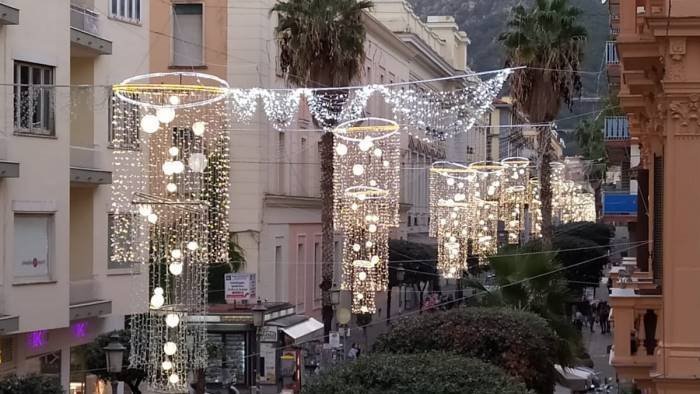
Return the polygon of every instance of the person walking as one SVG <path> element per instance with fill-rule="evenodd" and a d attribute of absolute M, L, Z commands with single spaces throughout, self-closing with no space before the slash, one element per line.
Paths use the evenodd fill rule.
<path fill-rule="evenodd" d="M 599 323 L 601 327 L 601 333 L 605 334 L 610 333 L 609 316 L 610 311 L 609 307 L 606 303 L 602 303 L 598 309 L 598 313 Z"/>

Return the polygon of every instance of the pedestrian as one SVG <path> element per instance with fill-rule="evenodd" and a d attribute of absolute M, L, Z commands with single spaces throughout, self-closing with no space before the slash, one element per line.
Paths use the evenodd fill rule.
<path fill-rule="evenodd" d="M 598 306 L 597 301 L 592 301 L 591 303 L 589 316 L 589 320 L 590 332 L 594 334 L 594 326 L 596 321 L 598 317 Z"/>
<path fill-rule="evenodd" d="M 359 356 L 360 351 L 356 344 L 354 342 L 348 352 L 348 359 L 352 360 L 356 360 Z"/>
<path fill-rule="evenodd" d="M 576 327 L 579 331 L 581 331 L 583 326 L 583 318 L 584 320 L 583 314 L 579 311 L 581 310 L 577 310 L 575 314 L 575 318 L 574 323 Z"/>
<path fill-rule="evenodd" d="M 605 334 L 610 332 L 609 316 L 610 310 L 608 305 L 604 302 L 599 306 L 598 311 L 599 320 L 601 328 L 601 333 Z"/>

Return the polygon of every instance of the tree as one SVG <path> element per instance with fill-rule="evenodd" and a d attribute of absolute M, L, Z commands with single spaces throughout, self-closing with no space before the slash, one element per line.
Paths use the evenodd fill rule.
<path fill-rule="evenodd" d="M 432 352 L 421 354 L 404 354 L 374 353 L 361 357 L 356 361 L 331 369 L 312 379 L 303 387 L 302 394 L 325 394 L 329 393 L 344 394 L 366 393 L 371 394 L 492 394 L 528 394 L 526 387 L 504 373 L 501 369 L 477 359 L 469 358 L 449 353 Z"/>
<path fill-rule="evenodd" d="M 478 290 L 482 293 L 481 304 L 489 306 L 505 306 L 534 313 L 542 317 L 557 334 L 557 356 L 559 364 L 568 365 L 573 363 L 575 356 L 581 352 L 580 334 L 570 322 L 567 313 L 569 304 L 572 299 L 567 282 L 561 272 L 557 272 L 561 267 L 557 260 L 557 252 L 543 252 L 539 253 L 534 249 L 507 248 L 499 254 L 489 258 L 489 268 L 494 275 L 495 289 L 488 289 L 481 283 L 475 280 L 468 281 L 467 286 Z"/>
<path fill-rule="evenodd" d="M 568 4 L 568 0 L 538 0 L 530 9 L 520 6 L 515 7 L 506 29 L 499 37 L 506 50 L 508 65 L 528 67 L 517 71 L 509 80 L 515 106 L 529 116 L 529 120 L 534 123 L 551 123 L 559 112 L 562 101 L 571 108 L 573 96 L 581 90 L 581 80 L 578 72 L 583 56 L 583 50 L 587 33 L 584 26 L 577 24 L 577 20 L 581 15 L 581 10 Z M 540 193 L 542 216 L 542 235 L 544 246 L 551 247 L 552 231 L 551 211 L 552 205 L 551 170 L 550 165 L 553 159 L 553 150 L 551 144 L 550 126 L 538 126 Z"/>
<path fill-rule="evenodd" d="M 6 376 L 0 379 L 0 394 L 61 394 L 64 392 L 59 380 L 57 377 L 53 377 L 40 375 L 28 375 L 20 377 L 13 374 L 12 375 Z"/>
<path fill-rule="evenodd" d="M 376 352 L 415 353 L 419 356 L 435 351 L 451 351 L 466 357 L 473 357 L 497 366 L 510 375 L 518 378 L 530 389 L 543 394 L 552 394 L 556 377 L 555 369 L 557 337 L 545 320 L 531 313 L 503 308 L 460 308 L 428 314 L 416 315 L 398 320 L 391 330 L 378 338 L 373 347 Z M 433 382 L 442 381 L 436 377 Z M 399 366 L 406 367 L 406 363 Z"/>
<path fill-rule="evenodd" d="M 373 2 L 365 0 L 278 0 L 271 10 L 279 15 L 279 23 L 275 30 L 280 39 L 282 67 L 289 82 L 297 86 L 326 87 L 339 87 L 346 86 L 361 74 L 365 57 L 364 48 L 366 34 L 362 19 L 363 12 L 372 7 Z M 332 286 L 334 254 L 333 219 L 333 133 L 324 133 L 321 139 L 320 156 L 321 161 L 322 243 L 322 318 L 324 325 L 324 332 L 326 339 L 330 331 L 333 315 L 329 292 Z M 340 112 L 340 102 L 330 106 Z"/>
<path fill-rule="evenodd" d="M 94 374 L 103 380 L 110 380 L 114 378 L 114 375 L 106 371 L 106 361 L 104 349 L 112 340 L 111 336 L 117 334 L 119 338 L 119 342 L 127 348 L 124 355 L 123 368 L 121 373 L 117 374 L 116 378 L 126 384 L 134 394 L 141 394 L 139 387 L 141 383 L 146 377 L 146 373 L 143 369 L 129 368 L 130 337 L 130 332 L 126 330 L 121 330 L 100 335 L 84 349 L 85 362 L 88 370 L 94 371 Z"/>
<path fill-rule="evenodd" d="M 437 248 L 433 245 L 419 243 L 402 240 L 390 239 L 389 244 L 389 262 L 390 280 L 399 266 L 404 268 L 404 277 L 403 284 L 411 286 L 418 292 L 419 296 L 420 305 L 422 308 L 423 302 L 423 293 L 429 285 L 434 289 L 439 288 L 439 277 L 437 269 Z"/>
<path fill-rule="evenodd" d="M 208 286 L 209 290 L 208 301 L 209 304 L 225 303 L 224 282 L 225 274 L 235 272 L 239 272 L 245 263 L 245 255 L 241 247 L 240 247 L 232 237 L 229 242 L 229 252 L 228 250 L 229 263 L 210 265 L 208 269 Z"/>

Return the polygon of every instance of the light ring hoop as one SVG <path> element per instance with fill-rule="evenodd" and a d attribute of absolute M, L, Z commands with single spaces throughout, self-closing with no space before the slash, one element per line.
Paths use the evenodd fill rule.
<path fill-rule="evenodd" d="M 381 189 L 376 187 L 366 186 L 353 186 L 348 188 L 344 192 L 345 196 L 359 200 L 368 200 L 381 199 L 389 194 L 387 190 Z M 364 198 L 360 197 L 364 195 Z"/>
<path fill-rule="evenodd" d="M 446 161 L 438 161 L 431 164 L 430 171 L 438 174 L 446 178 L 452 178 L 456 180 L 468 180 L 468 174 L 473 174 L 475 171 L 468 166 L 457 163 Z"/>
<path fill-rule="evenodd" d="M 166 108 L 178 109 L 185 108 L 192 108 L 211 104 L 223 100 L 229 95 L 230 91 L 228 82 L 218 77 L 208 74 L 193 72 L 171 72 L 167 73 L 157 73 L 145 74 L 132 77 L 126 79 L 112 87 L 115 94 L 120 100 L 128 103 L 146 108 L 151 108 L 155 109 Z M 163 105 L 150 103 L 141 101 L 125 96 L 124 93 L 131 92 L 137 92 L 164 90 L 164 89 L 187 91 L 197 91 L 208 92 L 216 94 L 214 97 L 204 100 L 181 104 L 171 104 Z M 188 85 L 178 84 L 162 84 L 134 83 L 136 82 L 161 77 L 192 77 L 198 80 L 203 80 L 214 81 L 221 86 Z"/>
<path fill-rule="evenodd" d="M 505 166 L 499 162 L 487 161 L 480 161 L 469 164 L 469 168 L 478 173 L 483 174 L 496 174 L 500 173 L 504 170 Z"/>
<path fill-rule="evenodd" d="M 510 157 L 503 159 L 500 163 L 507 167 L 524 168 L 529 166 L 530 162 L 531 161 L 527 158 L 523 157 Z"/>
<path fill-rule="evenodd" d="M 341 139 L 350 142 L 354 142 L 358 143 L 367 138 L 373 141 L 389 138 L 399 132 L 399 126 L 397 122 L 389 119 L 373 117 L 366 117 L 364 118 L 359 118 L 344 122 L 334 128 L 332 132 Z M 348 135 L 348 131 L 388 131 L 385 133 L 376 137 L 353 138 Z M 353 124 L 366 121 L 379 121 L 387 124 L 380 126 L 350 126 Z M 368 130 L 361 130 L 367 128 Z M 369 130 L 373 128 L 375 130 Z"/>

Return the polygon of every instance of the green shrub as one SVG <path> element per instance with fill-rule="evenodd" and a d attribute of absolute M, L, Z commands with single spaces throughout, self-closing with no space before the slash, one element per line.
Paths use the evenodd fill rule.
<path fill-rule="evenodd" d="M 501 308 L 461 308 L 443 312 L 426 313 L 398 320 L 395 326 L 387 333 L 379 337 L 373 348 L 379 352 L 410 353 L 420 353 L 434 351 L 451 351 L 467 357 L 473 357 L 500 367 L 508 373 L 520 379 L 529 388 L 543 394 L 552 394 L 556 376 L 553 366 L 557 356 L 557 337 L 544 319 L 531 313 Z"/>
<path fill-rule="evenodd" d="M 28 375 L 20 377 L 16 375 L 9 375 L 0 379 L 0 394 L 63 394 L 63 389 L 58 378 L 54 377 L 38 375 Z"/>
<path fill-rule="evenodd" d="M 302 394 L 326 394 L 330 393 L 341 394 L 400 394 L 528 394 L 525 385 L 510 377 L 497 367 L 483 362 L 449 353 L 432 352 L 421 354 L 407 354 L 373 353 L 361 357 L 356 361 L 331 369 L 312 379 L 304 386 Z"/>

